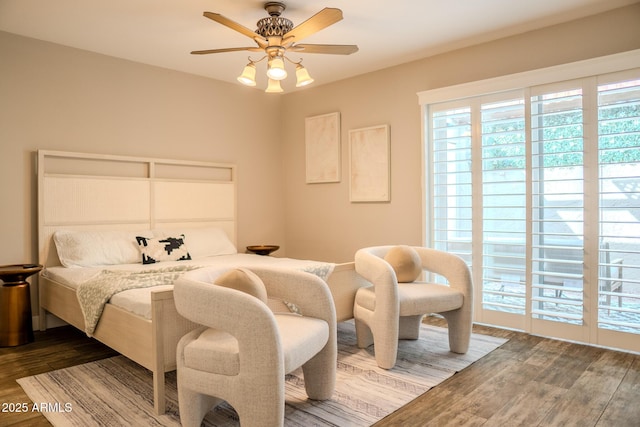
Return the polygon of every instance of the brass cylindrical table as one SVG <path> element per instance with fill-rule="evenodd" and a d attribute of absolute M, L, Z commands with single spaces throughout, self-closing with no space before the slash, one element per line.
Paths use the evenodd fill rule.
<path fill-rule="evenodd" d="M 32 342 L 34 338 L 32 323 L 30 286 L 26 280 L 28 277 L 38 272 L 42 269 L 41 265 L 32 264 L 0 265 L 0 279 L 2 282 L 0 288 L 0 347 L 10 347 Z"/>

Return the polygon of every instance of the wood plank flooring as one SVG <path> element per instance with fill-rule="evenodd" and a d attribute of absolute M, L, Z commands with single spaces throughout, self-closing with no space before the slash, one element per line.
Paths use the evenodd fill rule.
<path fill-rule="evenodd" d="M 533 336 L 527 334 L 475 325 L 474 332 L 507 338 L 509 342 L 377 423 L 374 427 L 401 426 L 447 426 L 451 425 L 478 426 L 595 426 L 640 427 L 640 355 L 625 353 Z M 429 323 L 446 326 L 444 321 L 429 317 Z"/>
<path fill-rule="evenodd" d="M 49 329 L 45 332 L 35 332 L 35 342 L 11 348 L 0 348 L 0 411 L 4 409 L 9 410 L 8 405 L 13 404 L 32 403 L 15 380 L 20 378 L 89 362 L 117 355 L 114 351 L 95 340 L 87 337 L 84 333 L 70 326 Z M 51 425 L 44 416 L 37 412 L 18 412 L 14 410 L 0 413 L 0 426 L 24 426 L 35 427 Z"/>
<path fill-rule="evenodd" d="M 403 426 L 595 426 L 640 427 L 640 356 L 532 336 L 522 333 L 475 325 L 474 332 L 510 339 L 506 344 L 377 423 L 374 427 Z M 13 348 L 0 348 L 0 405 L 30 402 L 15 379 L 113 356 L 115 352 L 71 327 L 63 327 L 36 333 L 36 342 Z M 0 412 L 0 426 L 50 426 L 47 420 L 38 413 Z M 445 326 L 444 322 L 437 318 L 428 318 L 427 323 Z"/>

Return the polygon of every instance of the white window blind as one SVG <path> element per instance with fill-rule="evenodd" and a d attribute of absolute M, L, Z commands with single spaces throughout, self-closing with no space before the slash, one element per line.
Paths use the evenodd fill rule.
<path fill-rule="evenodd" d="M 569 86 L 565 89 L 540 88 L 544 93 L 538 94 L 532 93 L 531 102 L 532 190 L 532 315 L 537 318 L 581 324 L 583 319 L 584 188 L 583 183 L 583 158 L 584 122 L 582 88 Z"/>
<path fill-rule="evenodd" d="M 524 314 L 525 310 L 526 279 L 526 167 L 525 106 L 521 92 L 518 97 L 502 96 L 502 100 L 480 104 L 482 176 L 482 257 L 483 308 L 488 309 Z"/>
<path fill-rule="evenodd" d="M 434 246 L 440 249 L 457 253 L 471 264 L 471 226 L 473 213 L 471 200 L 472 192 L 471 165 L 471 113 L 469 107 L 459 108 L 453 108 L 434 111 L 432 120 L 433 126 L 433 182 L 436 190 L 433 197 L 434 219 L 433 226 Z"/>

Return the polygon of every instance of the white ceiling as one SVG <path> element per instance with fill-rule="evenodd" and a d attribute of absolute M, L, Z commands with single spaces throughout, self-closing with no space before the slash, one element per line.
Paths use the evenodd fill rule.
<path fill-rule="evenodd" d="M 446 51 L 583 17 L 635 3 L 640 0 L 401 0 L 396 3 L 379 0 L 320 0 L 316 1 L 288 0 L 283 16 L 299 24 L 325 7 L 337 7 L 343 11 L 343 20 L 305 39 L 302 43 L 337 44 L 358 44 L 359 52 L 351 55 L 289 54 L 292 60 L 302 59 L 318 85 L 422 58 Z M 235 83 L 250 53 L 238 52 L 191 56 L 190 51 L 216 48 L 254 46 L 254 41 L 201 15 L 205 11 L 216 12 L 253 30 L 256 21 L 268 15 L 263 9 L 264 1 L 245 0 L 0 0 L 0 30 L 112 56 Z M 264 88 L 266 80 L 263 63 L 258 65 L 258 87 Z M 293 89 L 294 81 L 291 77 L 282 85 L 287 90 Z M 253 54 L 255 60 L 261 56 Z"/>

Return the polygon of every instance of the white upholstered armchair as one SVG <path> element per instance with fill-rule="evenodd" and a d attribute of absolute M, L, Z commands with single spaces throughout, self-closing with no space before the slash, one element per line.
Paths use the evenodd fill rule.
<path fill-rule="evenodd" d="M 174 298 L 178 312 L 183 316 L 204 326 L 185 335 L 177 345 L 178 394 L 180 417 L 183 426 L 200 426 L 205 414 L 224 399 L 237 411 L 242 426 L 282 426 L 284 421 L 284 387 L 285 375 L 302 366 L 307 395 L 314 400 L 330 399 L 335 386 L 337 345 L 335 308 L 327 284 L 315 275 L 287 270 L 261 268 L 224 270 L 205 268 L 186 273 L 174 284 Z"/>
<path fill-rule="evenodd" d="M 354 305 L 354 314 L 358 347 L 365 348 L 373 343 L 377 365 L 388 370 L 395 365 L 397 357 L 398 339 L 417 339 L 424 314 L 439 313 L 448 321 L 450 350 L 456 353 L 466 353 L 470 340 L 472 325 L 473 287 L 469 269 L 464 260 L 453 254 L 429 248 L 404 246 L 378 246 L 359 249 L 355 256 L 355 270 L 373 285 L 358 289 Z M 423 269 L 446 277 L 449 286 L 417 281 L 421 277 Z"/>

